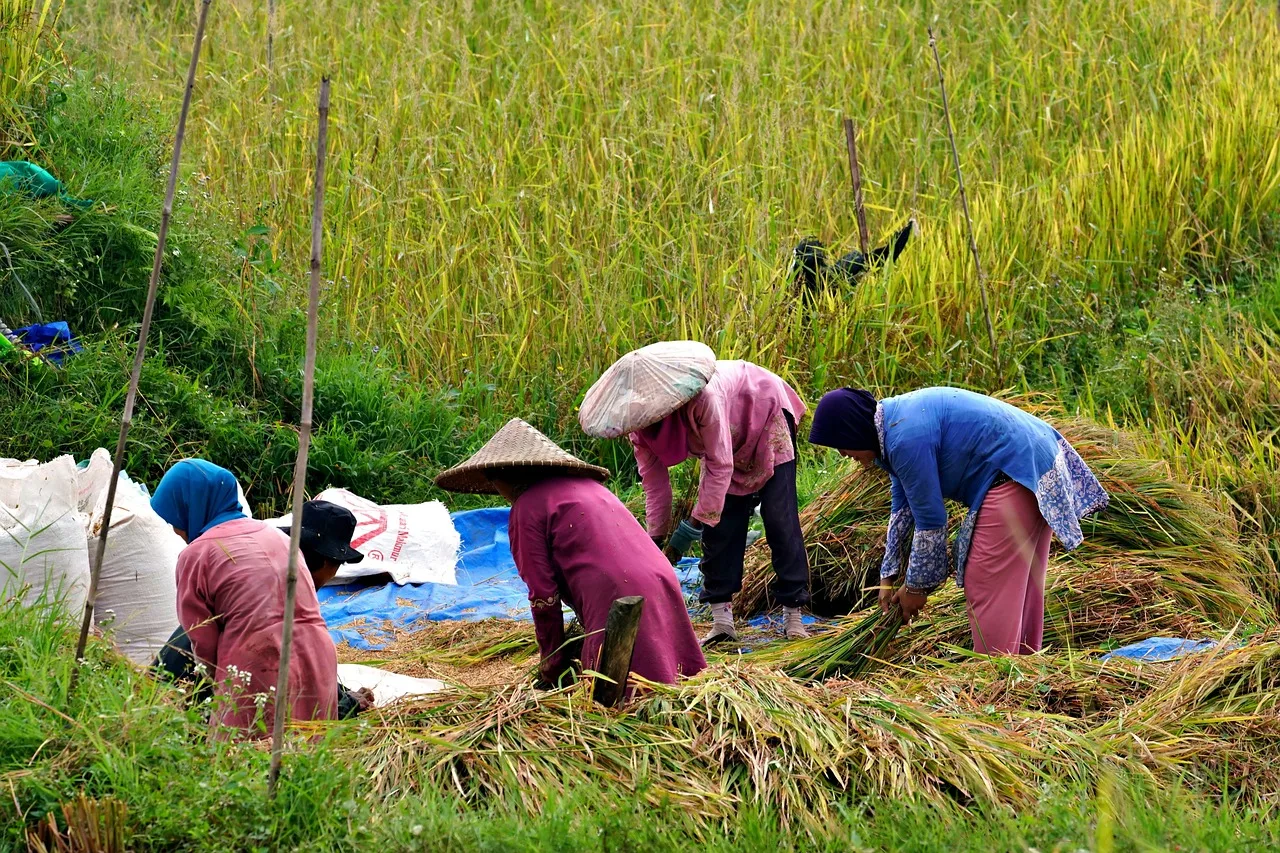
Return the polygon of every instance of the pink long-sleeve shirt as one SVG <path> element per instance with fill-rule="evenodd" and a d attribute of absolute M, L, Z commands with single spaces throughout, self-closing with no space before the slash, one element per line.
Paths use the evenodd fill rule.
<path fill-rule="evenodd" d="M 688 454 L 702 461 L 698 498 L 691 517 L 711 527 L 719 523 L 727 495 L 751 495 L 760 489 L 773 475 L 775 467 L 795 459 L 795 448 L 786 415 L 798 426 L 807 409 L 796 391 L 771 371 L 747 361 L 718 361 L 716 370 L 704 390 L 668 418 L 683 418 L 686 426 Z M 673 499 L 668 468 L 638 432 L 630 435 L 646 497 L 646 522 L 650 536 L 663 536 L 670 532 Z"/>
<path fill-rule="evenodd" d="M 248 737 L 263 736 L 268 732 L 254 727 L 259 701 L 263 705 L 261 718 L 268 726 L 274 715 L 272 695 L 278 679 L 289 546 L 289 540 L 280 531 L 257 520 L 244 518 L 222 523 L 204 533 L 180 553 L 176 568 L 178 618 L 190 637 L 195 657 L 210 668 L 215 687 L 215 722 L 239 730 Z M 335 719 L 337 704 L 336 650 L 319 610 L 317 595 L 304 565 L 298 573 L 288 697 L 294 720 Z"/>
<path fill-rule="evenodd" d="M 538 482 L 517 498 L 510 513 L 510 543 L 518 572 L 527 585 L 539 649 L 544 660 L 555 660 L 565 637 L 561 603 L 568 604 L 578 616 L 587 635 L 582 648 L 582 663 L 588 670 L 597 666 L 608 612 L 615 599 L 636 594 L 645 598 L 631 666 L 632 672 L 656 682 L 675 683 L 678 676 L 693 676 L 706 665 L 686 609 L 684 597 L 673 569 L 623 504 L 602 484 L 584 477 L 557 477 Z"/>

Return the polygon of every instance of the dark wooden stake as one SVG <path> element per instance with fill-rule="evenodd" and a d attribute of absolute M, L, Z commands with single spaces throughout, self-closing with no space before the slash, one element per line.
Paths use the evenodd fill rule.
<path fill-rule="evenodd" d="M 869 251 L 869 234 L 866 219 L 861 173 L 857 152 L 856 139 L 857 132 L 853 119 L 845 117 L 843 121 L 849 160 L 849 164 L 855 211 L 858 225 L 860 250 L 865 259 Z"/>
<path fill-rule="evenodd" d="M 594 682 L 593 697 L 596 702 L 607 707 L 617 707 L 624 698 L 645 598 L 639 596 L 629 596 L 614 600 L 607 615 L 599 664 L 597 670 L 603 678 L 597 677 Z"/>
<path fill-rule="evenodd" d="M 998 377 L 1003 376 L 999 351 L 997 345 L 991 316 L 984 272 L 981 265 L 969 209 L 949 111 L 949 105 L 943 72 L 933 30 L 928 27 L 929 43 L 935 62 L 941 93 L 944 115 L 958 184 L 959 194 L 963 212 L 967 225 L 969 245 L 977 273 L 985 322 Z"/>
<path fill-rule="evenodd" d="M 101 529 L 94 559 L 91 565 L 90 581 L 77 644 L 69 692 L 74 691 L 84 655 L 97 597 L 102 563 L 105 553 L 119 476 L 123 467 L 124 454 L 138 392 L 141 371 L 145 356 L 145 349 L 157 294 L 179 169 L 180 157 L 210 1 L 202 0 L 174 143 L 166 192 L 148 289 L 114 457 L 113 467 L 108 486 Z"/>
<path fill-rule="evenodd" d="M 325 76 L 321 83 L 318 106 L 319 113 L 312 224 L 308 316 L 305 348 L 304 377 L 298 452 L 295 464 L 289 558 L 288 562 L 284 619 L 275 702 L 268 790 L 269 796 L 274 797 L 281 767 L 283 730 L 289 708 L 288 689 L 296 593 L 307 463 L 312 426 L 313 392 L 317 342 L 318 310 L 320 294 L 322 236 L 328 115 L 330 82 Z"/>

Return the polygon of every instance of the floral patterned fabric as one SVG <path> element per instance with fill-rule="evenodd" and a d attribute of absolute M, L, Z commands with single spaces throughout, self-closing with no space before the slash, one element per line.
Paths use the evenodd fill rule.
<path fill-rule="evenodd" d="M 943 583 L 954 567 L 957 585 L 963 586 L 965 565 L 980 507 L 987 492 L 1001 475 L 1034 492 L 1042 516 L 1065 548 L 1071 550 L 1083 542 L 1080 519 L 1107 506 L 1108 494 L 1073 447 L 1048 424 L 999 400 L 959 389 L 931 388 L 884 400 L 877 408 L 876 423 L 881 445 L 880 465 L 890 473 L 893 498 L 881 577 L 898 576 L 902 570 L 901 549 L 908 537 L 912 539 L 911 554 L 906 566 L 906 584 L 930 590 Z M 970 509 L 957 533 L 950 564 L 946 555 L 948 499 L 966 504 Z"/>

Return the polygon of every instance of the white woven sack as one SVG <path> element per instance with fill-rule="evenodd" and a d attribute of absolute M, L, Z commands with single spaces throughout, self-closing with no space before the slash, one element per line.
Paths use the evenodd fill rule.
<path fill-rule="evenodd" d="M 88 555 L 84 533 L 84 516 L 77 510 L 76 467 L 71 456 L 63 456 L 45 464 L 0 464 L 0 603 L 21 596 L 22 603 L 57 602 L 70 618 L 78 618 L 83 611 L 89 580 Z"/>
<path fill-rule="evenodd" d="M 351 545 L 366 556 L 363 562 L 343 565 L 337 574 L 335 583 L 383 573 L 389 574 L 396 584 L 435 583 L 456 584 L 456 566 L 462 540 L 453 523 L 447 508 L 438 501 L 409 505 L 380 505 L 341 488 L 329 488 L 315 496 L 316 500 L 326 501 L 347 508 L 356 516 L 357 524 Z M 292 518 L 287 516 L 267 523 L 283 527 L 289 526 Z"/>
<path fill-rule="evenodd" d="M 177 626 L 175 569 L 178 557 L 185 544 L 150 506 L 150 499 L 140 486 L 122 474 L 117 489 L 100 577 L 94 615 L 95 622 L 131 660 L 143 664 L 150 662 Z M 105 508 L 106 491 L 104 486 L 95 505 L 88 531 L 88 546 L 91 560 L 95 556 Z"/>
<path fill-rule="evenodd" d="M 112 455 L 104 448 L 99 448 L 94 451 L 86 465 L 78 470 L 77 477 L 78 500 L 80 511 L 87 515 L 92 512 L 105 493 L 113 466 Z M 243 489 L 237 480 L 237 486 L 239 501 L 242 510 L 248 517 L 253 516 Z"/>

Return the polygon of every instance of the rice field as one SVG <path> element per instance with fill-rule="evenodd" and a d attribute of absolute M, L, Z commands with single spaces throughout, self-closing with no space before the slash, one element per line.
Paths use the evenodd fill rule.
<path fill-rule="evenodd" d="M 456 683 L 458 689 L 335 724 L 299 726 L 280 802 L 264 798 L 265 755 L 251 747 L 209 743 L 198 709 L 93 642 L 81 692 L 70 692 L 67 631 L 38 612 L 0 611 L 0 782 L 16 812 L 0 821 L 0 844 L 68 843 L 77 826 L 124 849 L 487 849 L 622 849 L 930 849 L 1109 849 L 1280 844 L 1275 798 L 1280 727 L 1280 257 L 1280 32 L 1274 7 L 1246 0 L 993 0 L 985 2 L 591 0 L 585 3 L 214 1 L 194 98 L 175 228 L 195 236 L 218 323 L 237 325 L 252 368 L 230 404 L 259 407 L 272 392 L 252 362 L 255 347 L 282 347 L 305 280 L 316 92 L 321 74 L 333 76 L 321 365 L 391 365 L 394 384 L 335 369 L 319 404 L 352 397 L 353 433 L 320 433 L 317 455 L 360 484 L 409 455 L 421 480 L 480 439 L 487 418 L 532 414 L 551 434 L 579 441 L 574 410 L 585 388 L 618 353 L 655 339 L 692 338 L 779 371 L 809 398 L 842 383 L 889 393 L 945 382 L 1003 395 L 1053 421 L 1098 472 L 1114 502 L 1085 525 L 1086 546 L 1051 558 L 1045 654 L 1007 661 L 972 656 L 962 593 L 950 588 L 911 627 L 867 609 L 888 510 L 888 490 L 820 453 L 803 452 L 804 523 L 820 609 L 839 618 L 807 640 L 711 656 L 708 672 L 676 686 L 655 685 L 620 713 L 593 706 L 586 685 L 543 694 L 530 685 L 537 647 L 526 623 L 441 624 L 348 658 Z M 0 45 L 0 120 L 7 152 L 40 151 L 20 97 L 77 86 L 126 93 L 161 128 L 176 115 L 199 2 L 0 0 L 0 25 L 40 48 Z M 873 243 L 914 217 L 920 227 L 900 260 L 850 288 L 799 299 L 788 276 L 793 245 L 816 235 L 837 255 L 857 245 L 840 118 L 855 118 Z M 999 353 L 990 348 L 928 42 L 936 33 Z M 1141 664 L 1104 656 L 1107 649 L 1155 634 L 1212 639 L 1214 649 L 1173 663 Z M 219 409 L 221 441 L 257 462 L 264 492 L 283 453 Z M 740 613 L 769 610 L 767 542 L 751 549 Z M 1137 827 L 1183 791 L 1188 824 L 1147 838 Z M 76 402 L 109 426 L 110 380 L 91 376 L 92 400 Z M 204 395 L 199 364 L 188 373 L 166 400 Z M 85 144 L 98 189 L 118 178 Z M 677 473 L 677 496 L 690 504 L 695 473 Z M 182 341 L 164 354 L 175 364 L 200 347 Z M 1046 809 L 1056 798 L 1073 800 L 1069 819 Z M 161 432 L 177 455 L 200 447 Z M 357 455 L 376 432 L 380 456 Z"/>
<path fill-rule="evenodd" d="M 412 378 L 434 387 L 489 383 L 519 407 L 552 407 L 563 422 L 589 381 L 622 350 L 658 338 L 697 337 L 727 356 L 758 359 L 812 393 L 841 381 L 898 389 L 929 379 L 994 389 L 1071 372 L 1071 340 L 1164 293 L 1215 288 L 1262 265 L 1280 195 L 1279 48 L 1272 8 L 1256 2 L 1101 2 L 890 3 L 615 0 L 570 4 L 276 2 L 272 23 L 265 3 L 230 0 L 214 6 L 188 141 L 189 190 L 203 212 L 262 236 L 293 282 L 285 298 L 297 300 L 305 267 L 315 92 L 322 72 L 333 75 L 326 311 L 328 341 L 392 351 Z M 170 114 L 176 112 L 196 5 L 93 0 L 65 10 L 73 62 L 103 68 Z M 829 293 L 812 312 L 802 309 L 785 282 L 790 248 L 804 235 L 818 235 L 844 251 L 856 235 L 840 123 L 846 113 L 858 122 L 872 240 L 916 216 L 921 234 L 897 266 L 852 293 Z M 1004 369 L 997 373 L 986 338 L 925 31 L 936 28 Z"/>

